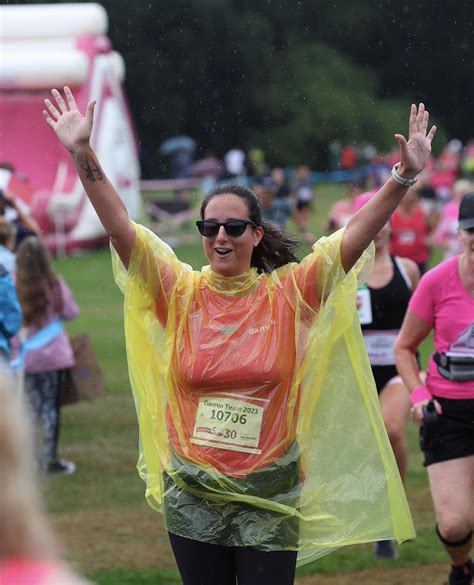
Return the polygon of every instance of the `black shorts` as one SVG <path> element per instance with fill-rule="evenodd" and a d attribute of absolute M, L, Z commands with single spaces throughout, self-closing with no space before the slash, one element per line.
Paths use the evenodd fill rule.
<path fill-rule="evenodd" d="M 438 430 L 439 434 L 439 438 L 436 445 L 432 450 L 423 452 L 425 453 L 425 466 L 440 462 L 460 458 L 468 457 L 474 455 L 474 399 L 449 399 L 434 397 L 440 403 L 443 413 L 439 417 Z"/>
<path fill-rule="evenodd" d="M 309 208 L 311 209 L 312 208 L 312 204 L 311 201 L 303 200 L 298 200 L 296 204 L 296 208 L 297 210 L 301 210 Z"/>
<path fill-rule="evenodd" d="M 389 365 L 387 366 L 373 366 L 371 367 L 375 382 L 378 394 L 380 394 L 383 389 L 390 380 L 398 376 L 398 372 L 395 365 Z"/>

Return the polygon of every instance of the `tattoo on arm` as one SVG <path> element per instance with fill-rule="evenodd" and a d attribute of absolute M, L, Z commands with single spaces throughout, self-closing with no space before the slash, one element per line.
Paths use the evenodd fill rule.
<path fill-rule="evenodd" d="M 86 155 L 83 160 L 80 161 L 81 168 L 85 171 L 87 180 L 92 182 L 99 181 L 105 181 L 104 175 L 98 163 L 94 161 L 92 157 Z"/>

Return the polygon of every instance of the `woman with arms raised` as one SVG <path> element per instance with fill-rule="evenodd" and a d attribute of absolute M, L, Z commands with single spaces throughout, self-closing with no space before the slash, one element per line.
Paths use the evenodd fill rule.
<path fill-rule="evenodd" d="M 378 195 L 349 221 L 346 229 L 316 243 L 311 254 L 298 263 L 294 255 L 295 241 L 262 221 L 260 204 L 253 191 L 238 185 L 224 185 L 213 190 L 203 201 L 198 227 L 210 266 L 198 271 L 179 261 L 171 249 L 154 234 L 129 220 L 125 206 L 103 172 L 90 144 L 94 104 L 90 103 L 82 117 L 68 87 L 63 95 L 53 89 L 54 103 L 46 99 L 45 117 L 73 158 L 83 185 L 111 239 L 116 280 L 125 295 L 125 328 L 130 375 L 140 427 L 141 451 L 138 466 L 150 505 L 162 512 L 184 584 L 234 584 L 285 585 L 293 582 L 296 560 L 301 564 L 347 544 L 394 538 L 400 542 L 415 535 L 403 491 L 385 431 L 355 308 L 356 287 L 370 267 L 371 252 L 366 250 L 427 161 L 435 128 L 427 132 L 428 116 L 423 105 L 411 107 L 408 143 L 400 134 L 401 164 Z"/>

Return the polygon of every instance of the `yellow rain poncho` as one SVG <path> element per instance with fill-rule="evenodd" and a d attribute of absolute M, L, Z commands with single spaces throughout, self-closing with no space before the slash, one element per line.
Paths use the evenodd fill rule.
<path fill-rule="evenodd" d="M 169 532 L 203 541 L 232 546 L 251 546 L 264 550 L 297 550 L 300 565 L 345 545 L 393 538 L 400 542 L 415 536 L 405 495 L 382 420 L 378 400 L 356 310 L 356 289 L 370 268 L 372 255 L 368 250 L 350 272 L 345 275 L 339 255 L 343 230 L 318 241 L 301 263 L 288 264 L 269 274 L 258 274 L 255 268 L 240 277 L 222 277 L 206 267 L 198 272 L 178 260 L 171 248 L 146 228 L 136 225 L 136 239 L 127 272 L 112 249 L 115 278 L 123 293 L 127 355 L 140 432 L 139 474 L 146 483 L 146 498 L 152 507 L 164 513 L 165 524 Z"/>

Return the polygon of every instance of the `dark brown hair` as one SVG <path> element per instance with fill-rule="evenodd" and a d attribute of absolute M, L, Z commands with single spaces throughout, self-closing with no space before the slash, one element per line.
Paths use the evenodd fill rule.
<path fill-rule="evenodd" d="M 13 239 L 15 234 L 15 230 L 11 223 L 4 218 L 5 217 L 0 216 L 0 245 L 7 246 Z"/>
<path fill-rule="evenodd" d="M 18 294 L 23 314 L 25 325 L 39 325 L 51 306 L 56 313 L 61 314 L 63 307 L 63 301 L 59 279 L 54 271 L 48 250 L 39 238 L 33 236 L 25 238 L 19 245 L 16 254 L 16 282 Z"/>

